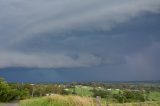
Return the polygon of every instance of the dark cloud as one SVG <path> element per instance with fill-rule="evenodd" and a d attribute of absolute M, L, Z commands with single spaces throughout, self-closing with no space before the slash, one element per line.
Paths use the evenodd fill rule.
<path fill-rule="evenodd" d="M 55 77 L 54 80 L 59 79 L 70 81 L 74 79 L 84 80 L 99 80 L 97 79 L 106 80 L 110 80 L 113 78 L 116 80 L 120 79 L 123 80 L 134 80 L 136 73 L 140 73 L 136 78 L 140 80 L 149 79 L 158 79 L 159 71 L 159 63 L 160 59 L 159 52 L 160 32 L 159 28 L 160 22 L 160 12 L 160 0 L 124 0 L 120 1 L 104 0 L 89 0 L 85 1 L 71 0 L 66 1 L 64 0 L 60 1 L 56 0 L 27 0 L 29 1 L 21 0 L 0 0 L 0 66 L 1 70 L 5 70 L 9 67 L 20 67 L 29 68 L 30 70 L 27 69 L 18 75 L 24 75 L 24 72 L 33 79 L 32 77 L 34 73 L 38 73 L 39 75 L 43 76 L 43 80 L 49 80 L 53 82 L 52 75 Z M 5 71 L 10 75 L 15 72 L 19 73 L 19 71 L 15 71 Z M 84 73 L 83 79 L 77 75 L 82 72 Z M 3 71 L 0 74 L 7 76 Z M 35 80 L 39 81 L 39 77 Z M 39 69 L 43 69 L 39 72 L 38 72 Z"/>

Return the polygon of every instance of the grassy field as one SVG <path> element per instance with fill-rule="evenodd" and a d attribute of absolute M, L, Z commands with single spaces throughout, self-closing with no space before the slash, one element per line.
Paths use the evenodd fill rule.
<path fill-rule="evenodd" d="M 74 90 L 75 89 L 76 94 L 80 96 L 85 96 L 89 97 L 93 96 L 93 92 L 90 90 L 93 90 L 93 87 L 85 86 L 77 86 L 74 88 L 70 88 L 69 91 L 69 92 L 73 92 Z M 118 91 L 113 89 L 111 90 L 112 94 L 117 94 L 120 92 Z M 105 90 L 107 89 L 101 88 L 95 88 L 101 90 Z"/>
<path fill-rule="evenodd" d="M 150 92 L 149 96 L 149 100 L 154 101 L 160 101 L 160 92 Z"/>
<path fill-rule="evenodd" d="M 66 96 L 56 95 L 54 96 L 39 98 L 24 100 L 20 101 L 20 106 L 94 106 L 94 104 L 95 104 L 93 99 L 88 97 L 73 96 L 69 95 L 71 96 Z"/>
<path fill-rule="evenodd" d="M 95 98 L 86 97 L 74 96 L 70 95 L 68 96 L 54 95 L 56 96 L 45 97 L 32 99 L 24 100 L 20 101 L 20 106 L 97 106 L 97 103 Z M 148 102 L 134 103 L 126 103 L 122 104 L 118 103 L 107 103 L 105 101 L 101 101 L 101 105 L 104 106 L 106 106 L 108 104 L 108 106 L 160 106 L 160 101 L 152 101 Z"/>
<path fill-rule="evenodd" d="M 72 91 L 75 89 L 76 94 L 80 96 L 88 96 L 89 97 L 93 95 L 93 92 L 90 91 L 94 88 L 86 86 L 76 86 L 75 88 L 71 88 L 69 90 L 70 92 L 74 92 Z"/>

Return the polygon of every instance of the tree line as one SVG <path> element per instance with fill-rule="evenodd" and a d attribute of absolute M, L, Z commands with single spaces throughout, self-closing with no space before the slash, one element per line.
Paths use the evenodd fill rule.
<path fill-rule="evenodd" d="M 81 83 L 74 82 L 72 83 L 54 84 L 42 84 L 18 83 L 8 83 L 2 78 L 0 78 L 0 102 L 6 102 L 14 100 L 20 100 L 29 98 L 34 97 L 39 97 L 48 95 L 53 94 L 69 95 L 67 94 L 77 95 L 77 94 L 74 88 L 75 88 L 76 85 L 88 86 L 94 88 L 90 91 L 94 94 L 92 96 L 94 97 L 99 96 L 102 98 L 110 99 L 114 101 L 116 101 L 120 103 L 131 102 L 142 102 L 147 100 L 148 98 L 148 94 L 152 91 L 156 91 L 160 92 L 160 87 L 158 84 L 152 85 L 154 84 L 138 84 L 116 83 L 97 83 L 99 82 L 93 83 L 95 82 Z M 108 88 L 116 89 L 120 89 L 119 93 L 114 94 L 106 89 L 110 89 Z M 69 89 L 73 89 L 73 91 L 71 92 L 67 90 L 65 90 L 66 88 Z M 99 89 L 95 89 L 99 87 L 104 88 L 104 90 Z"/>

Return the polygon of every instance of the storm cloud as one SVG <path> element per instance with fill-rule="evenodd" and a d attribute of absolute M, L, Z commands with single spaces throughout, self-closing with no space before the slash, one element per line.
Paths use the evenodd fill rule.
<path fill-rule="evenodd" d="M 124 70 L 129 73 L 139 72 L 139 78 L 143 77 L 145 79 L 150 78 L 152 79 L 159 71 L 159 65 L 160 37 L 159 25 L 160 25 L 160 0 L 119 0 L 121 1 L 113 0 L 39 0 L 0 0 L 0 68 L 2 69 L 16 67 L 47 69 L 59 69 L 63 68 L 65 70 L 75 68 L 75 70 L 81 70 L 82 67 L 85 70 L 92 70 L 96 72 L 106 70 L 107 73 L 110 69 L 113 73 Z M 144 74 L 146 72 L 149 74 Z"/>

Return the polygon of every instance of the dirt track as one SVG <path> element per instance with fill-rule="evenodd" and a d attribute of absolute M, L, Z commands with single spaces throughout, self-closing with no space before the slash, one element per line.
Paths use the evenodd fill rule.
<path fill-rule="evenodd" d="M 18 103 L 5 103 L 7 104 L 0 105 L 1 106 L 19 106 Z"/>

